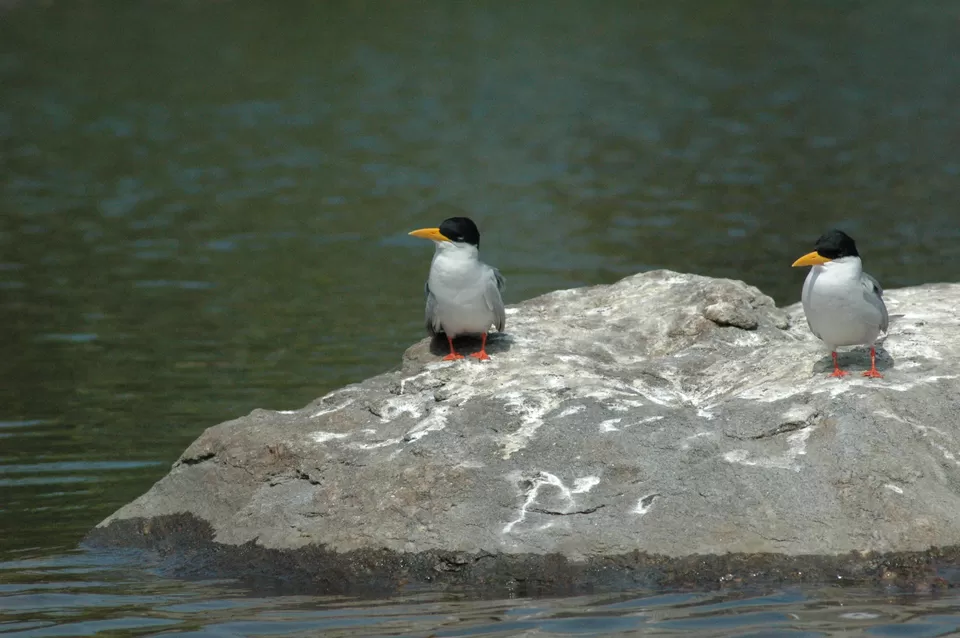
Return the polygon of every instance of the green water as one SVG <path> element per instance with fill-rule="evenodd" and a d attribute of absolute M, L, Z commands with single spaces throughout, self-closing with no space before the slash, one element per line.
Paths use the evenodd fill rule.
<path fill-rule="evenodd" d="M 94 582 L 137 583 L 148 568 L 128 566 L 119 578 L 114 557 L 71 553 L 88 528 L 148 488 L 204 428 L 256 408 L 295 409 L 334 388 L 396 366 L 404 348 L 422 336 L 422 286 L 433 247 L 405 234 L 454 214 L 473 216 L 483 232 L 482 255 L 506 274 L 508 303 L 559 288 L 606 283 L 639 271 L 664 268 L 745 279 L 783 303 L 797 301 L 803 274 L 788 267 L 823 230 L 838 224 L 856 237 L 868 269 L 888 287 L 960 279 L 960 118 L 960 5 L 954 2 L 482 2 L 243 2 L 196 0 L 0 2 L 0 561 L 0 613 L 33 614 L 19 591 L 52 590 L 87 601 L 86 588 L 58 575 L 80 560 Z M 219 589 L 150 578 L 142 583 L 145 608 L 183 586 L 183 596 L 220 601 Z M 108 625 L 121 617 L 122 600 L 50 603 L 53 615 L 73 608 Z M 55 632 L 57 620 L 35 631 Z"/>

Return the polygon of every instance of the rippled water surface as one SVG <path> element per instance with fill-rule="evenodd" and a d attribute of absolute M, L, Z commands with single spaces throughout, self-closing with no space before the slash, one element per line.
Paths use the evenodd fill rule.
<path fill-rule="evenodd" d="M 405 233 L 460 212 L 481 224 L 483 256 L 507 275 L 509 302 L 558 288 L 610 282 L 639 271 L 664 268 L 745 279 L 783 303 L 797 301 L 803 274 L 788 267 L 829 226 L 840 225 L 856 237 L 867 266 L 888 287 L 960 279 L 960 4 L 945 1 L 903 2 L 441 2 L 130 0 L 0 1 L 0 561 L 0 631 L 16 635 L 126 634 L 197 630 L 221 635 L 274 633 L 487 635 L 606 634 L 636 630 L 817 633 L 865 628 L 879 635 L 938 635 L 956 630 L 956 596 L 910 596 L 825 587 L 763 592 L 655 594 L 551 600 L 470 601 L 468 593 L 424 593 L 381 602 L 254 595 L 231 584 L 167 580 L 146 557 L 76 552 L 76 543 L 91 526 L 148 488 L 203 428 L 259 408 L 296 409 L 333 388 L 394 367 L 404 348 L 421 336 L 422 284 L 433 248 Z"/>
<path fill-rule="evenodd" d="M 331 597 L 253 595 L 231 583 L 214 581 L 188 582 L 173 581 L 150 573 L 150 564 L 135 555 L 74 553 L 50 558 L 16 560 L 0 563 L 0 634 L 16 636 L 113 635 L 161 634 L 166 635 L 242 636 L 277 635 L 466 637 L 471 636 L 536 636 L 662 634 L 720 636 L 808 636 L 865 634 L 880 636 L 942 636 L 960 631 L 960 598 L 928 595 L 898 595 L 832 586 L 749 591 L 662 593 L 641 592 L 549 599 L 478 600 L 467 593 L 421 593 L 374 601 Z"/>

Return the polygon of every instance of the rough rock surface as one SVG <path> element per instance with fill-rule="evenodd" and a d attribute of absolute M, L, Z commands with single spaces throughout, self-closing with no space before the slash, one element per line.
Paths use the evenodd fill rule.
<path fill-rule="evenodd" d="M 139 545 L 174 514 L 203 527 L 215 546 L 322 552 L 325 557 L 372 551 L 411 557 L 452 553 L 451 570 L 482 557 L 508 565 L 538 557 L 577 565 L 638 552 L 665 560 L 702 555 L 757 554 L 838 556 L 851 552 L 907 552 L 960 544 L 960 381 L 955 367 L 960 351 L 960 285 L 941 284 L 886 291 L 887 303 L 894 320 L 878 354 L 883 380 L 860 377 L 869 364 L 865 348 L 841 353 L 841 364 L 853 374 L 845 379 L 828 378 L 830 355 L 808 331 L 799 305 L 782 310 L 758 290 L 740 282 L 655 270 L 610 285 L 554 292 L 509 308 L 507 332 L 490 341 L 491 361 L 440 362 L 444 344 L 422 341 L 406 351 L 401 369 L 334 391 L 299 411 L 260 411 L 206 430 L 152 489 L 102 522 L 89 538 L 94 544 Z"/>

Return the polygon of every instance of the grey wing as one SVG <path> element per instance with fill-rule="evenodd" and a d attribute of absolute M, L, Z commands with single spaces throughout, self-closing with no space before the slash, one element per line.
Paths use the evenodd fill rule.
<path fill-rule="evenodd" d="M 883 290 L 877 279 L 864 272 L 862 275 L 862 282 L 865 290 L 864 295 L 868 302 L 875 306 L 881 313 L 881 322 L 880 326 L 881 332 L 885 333 L 888 329 L 889 325 L 889 317 L 887 309 L 882 298 L 883 294 Z"/>
<path fill-rule="evenodd" d="M 881 297 L 883 296 L 883 290 L 878 280 L 872 276 L 867 273 L 863 272 L 862 275 L 864 280 L 864 284 L 867 288 L 872 287 L 876 294 Z"/>
<path fill-rule="evenodd" d="M 811 314 L 808 309 L 809 303 L 809 298 L 812 294 L 812 290 L 815 277 L 813 273 L 813 268 L 806 278 L 802 290 L 802 304 L 806 321 L 811 332 L 819 339 L 823 340 L 811 321 Z"/>
<path fill-rule="evenodd" d="M 429 336 L 434 337 L 442 330 L 437 315 L 437 302 L 436 298 L 430 290 L 428 282 L 425 282 L 424 289 L 426 298 L 425 315 L 425 326 Z"/>
<path fill-rule="evenodd" d="M 505 287 L 505 279 L 496 268 L 490 267 L 491 275 L 486 283 L 484 291 L 484 297 L 487 307 L 494 313 L 494 323 L 498 332 L 504 332 L 506 316 L 505 309 L 501 294 Z"/>

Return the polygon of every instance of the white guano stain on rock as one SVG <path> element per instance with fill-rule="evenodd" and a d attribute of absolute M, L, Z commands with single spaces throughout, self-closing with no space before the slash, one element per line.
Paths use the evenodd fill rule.
<path fill-rule="evenodd" d="M 658 415 L 644 418 L 628 423 L 620 425 L 624 418 L 620 417 L 609 419 L 604 421 L 599 424 L 599 428 L 602 433 L 621 431 L 633 427 L 662 420 L 665 417 Z"/>
<path fill-rule="evenodd" d="M 561 418 L 568 417 L 586 410 L 586 406 L 580 405 L 576 405 L 563 409 L 555 418 Z"/>
<path fill-rule="evenodd" d="M 437 406 L 431 413 L 431 414 L 422 420 L 405 435 L 405 440 L 412 442 L 422 438 L 431 432 L 443 430 L 447 424 L 447 416 L 451 408 L 448 406 Z"/>
<path fill-rule="evenodd" d="M 781 414 L 781 423 L 801 423 L 810 420 L 817 412 L 816 408 L 809 405 L 794 405 Z"/>
<path fill-rule="evenodd" d="M 531 506 L 535 504 L 542 488 L 547 487 L 553 487 L 560 491 L 561 496 L 567 503 L 566 511 L 570 510 L 575 506 L 576 501 L 573 495 L 575 492 L 570 490 L 559 477 L 549 472 L 540 471 L 531 479 L 525 479 L 521 473 L 515 471 L 507 478 L 516 484 L 527 482 L 531 483 L 526 489 L 525 499 L 520 508 L 517 518 L 507 523 L 500 532 L 505 535 L 511 533 L 517 525 L 525 521 Z M 597 477 L 584 477 L 580 485 L 582 492 L 587 492 L 600 481 Z M 596 479 L 596 483 L 590 483 Z"/>
<path fill-rule="evenodd" d="M 579 493 L 587 493 L 600 483 L 600 478 L 595 476 L 588 476 L 575 479 L 572 493 L 576 494 Z"/>
<path fill-rule="evenodd" d="M 623 399 L 618 401 L 611 403 L 606 407 L 610 410 L 620 412 L 628 412 L 636 408 L 644 407 L 647 403 L 639 400 Z"/>
<path fill-rule="evenodd" d="M 685 388 L 683 379 L 678 371 L 664 366 L 658 371 L 659 379 L 665 381 L 668 385 L 654 385 L 641 379 L 635 379 L 631 387 L 636 393 L 648 402 L 664 407 L 679 408 L 691 407 L 695 409 L 697 416 L 710 420 L 714 418 L 712 411 L 716 405 L 716 400 L 726 389 L 720 384 L 709 384 L 697 389 Z"/>
<path fill-rule="evenodd" d="M 656 499 L 660 495 L 657 493 L 653 493 L 640 497 L 632 511 L 635 514 L 642 516 L 648 513 L 652 508 Z"/>
<path fill-rule="evenodd" d="M 635 425 L 642 425 L 659 421 L 664 419 L 665 417 L 661 415 L 656 415 L 644 418 L 637 421 L 629 426 L 624 427 L 631 427 Z"/>
<path fill-rule="evenodd" d="M 399 386 L 399 390 L 401 395 L 406 392 L 406 384 L 411 383 L 423 378 L 430 376 L 433 371 L 433 367 L 428 366 L 426 370 L 417 374 L 405 378 L 400 380 Z"/>
<path fill-rule="evenodd" d="M 620 418 L 614 418 L 603 421 L 599 424 L 599 428 L 601 432 L 610 432 L 619 431 L 619 427 L 615 427 L 624 419 Z"/>
<path fill-rule="evenodd" d="M 520 418 L 520 425 L 518 429 L 502 438 L 503 458 L 508 459 L 516 452 L 525 448 L 528 441 L 544 423 L 543 417 L 548 413 L 558 407 L 559 401 L 548 396 L 530 397 L 518 392 L 501 396 L 506 400 L 504 404 L 507 409 Z"/>
<path fill-rule="evenodd" d="M 339 411 L 345 408 L 354 403 L 354 399 L 349 399 L 335 406 L 323 408 L 313 414 L 312 414 L 310 418 L 316 418 Z"/>
<path fill-rule="evenodd" d="M 370 443 L 352 443 L 348 445 L 349 447 L 361 450 L 371 450 L 398 445 L 403 442 L 401 438 L 394 438 Z"/>
<path fill-rule="evenodd" d="M 427 393 L 421 393 L 417 395 L 405 395 L 393 397 L 387 399 L 381 403 L 378 409 L 381 423 L 386 423 L 391 422 L 405 414 L 409 415 L 413 418 L 420 418 L 423 414 L 426 401 L 426 397 L 422 396 Z"/>
<path fill-rule="evenodd" d="M 811 434 L 816 430 L 816 426 L 810 425 L 801 429 L 787 437 L 788 450 L 781 455 L 768 457 L 755 457 L 748 451 L 744 449 L 738 449 L 728 452 L 723 455 L 724 460 L 731 463 L 764 468 L 793 470 L 797 472 L 801 471 L 801 465 L 797 462 L 797 458 L 806 454 L 806 443 Z"/>
<path fill-rule="evenodd" d="M 501 533 L 505 535 L 511 533 L 515 526 L 523 522 L 526 518 L 528 508 L 535 502 L 538 493 L 541 486 L 545 484 L 550 484 L 550 479 L 553 479 L 555 485 L 562 486 L 562 484 L 554 475 L 547 473 L 542 473 L 534 479 L 532 486 L 526 493 L 526 497 L 520 508 L 517 518 L 506 523 L 502 529 Z M 514 483 L 519 479 L 515 478 Z"/>
<path fill-rule="evenodd" d="M 809 378 L 800 380 L 792 379 L 785 382 L 762 380 L 736 394 L 738 398 L 769 403 L 785 400 L 798 395 L 808 394 L 812 395 L 826 393 L 833 399 L 855 390 L 882 388 L 900 392 L 907 392 L 919 386 L 935 383 L 939 381 L 957 379 L 958 375 L 931 375 L 898 383 L 892 382 L 889 378 L 879 379 L 868 379 L 861 376 L 858 370 L 847 370 L 853 374 L 842 379 L 830 378 L 826 373 L 813 373 Z M 788 378 L 792 372 L 781 371 Z M 843 364 L 850 368 L 849 364 Z"/>
<path fill-rule="evenodd" d="M 347 438 L 352 434 L 348 432 L 344 433 L 339 433 L 320 431 L 315 431 L 310 436 L 315 443 L 324 443 L 331 440 L 335 440 Z"/>

